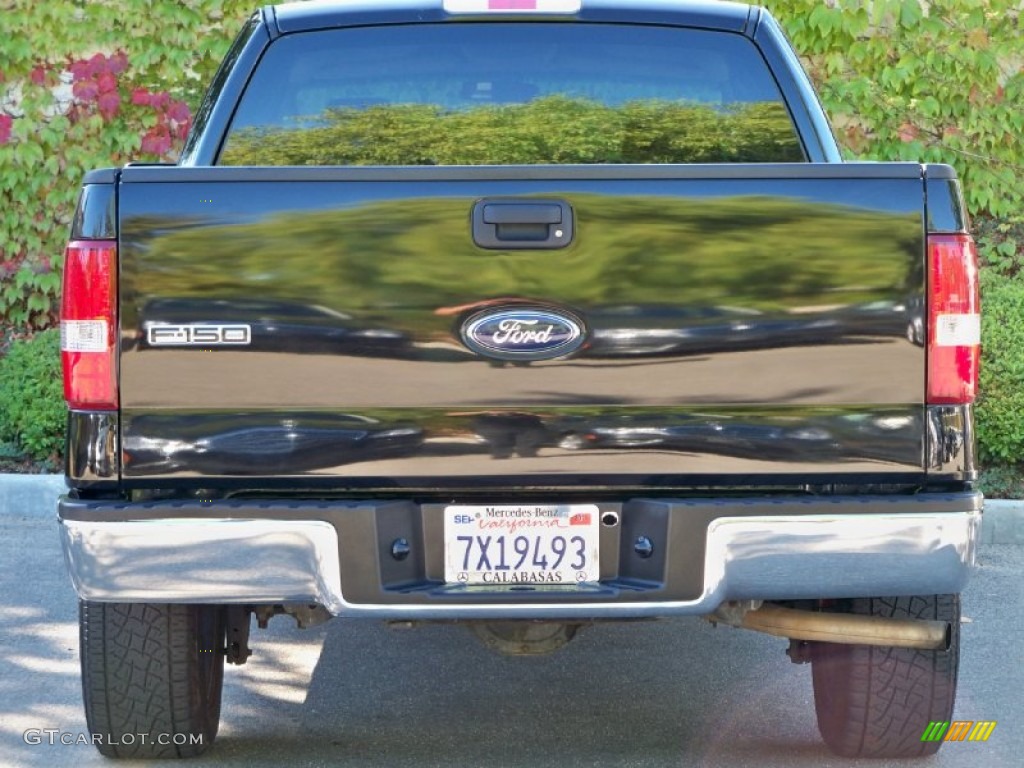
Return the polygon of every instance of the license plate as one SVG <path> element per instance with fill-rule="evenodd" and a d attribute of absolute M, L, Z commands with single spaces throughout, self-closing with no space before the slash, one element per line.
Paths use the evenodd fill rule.
<path fill-rule="evenodd" d="M 524 505 L 450 506 L 445 509 L 445 578 L 448 583 L 471 585 L 572 585 L 599 581 L 599 509 L 593 504 L 570 504 L 566 505 Z"/>

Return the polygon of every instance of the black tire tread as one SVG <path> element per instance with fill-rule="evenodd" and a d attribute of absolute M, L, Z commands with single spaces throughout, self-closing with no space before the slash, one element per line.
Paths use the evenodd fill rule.
<path fill-rule="evenodd" d="M 935 754 L 943 742 L 922 742 L 921 737 L 929 722 L 952 720 L 958 674 L 960 606 L 959 595 L 940 595 L 890 598 L 862 598 L 849 601 L 849 613 L 899 618 L 942 620 L 952 623 L 949 651 L 930 651 L 913 649 L 818 643 L 812 649 L 812 669 L 818 725 L 823 739 L 833 752 L 845 757 L 912 758 Z"/>
<path fill-rule="evenodd" d="M 200 607 L 181 605 L 96 603 L 80 602 L 80 650 L 84 706 L 88 727 L 101 754 L 111 758 L 168 758 L 191 757 L 203 753 L 214 741 L 219 721 L 223 657 L 214 660 L 212 691 L 201 691 L 198 652 Z M 157 744 L 159 734 L 187 734 L 186 744 Z M 194 734 L 202 734 L 201 743 L 191 744 Z M 202 651 L 220 654 L 220 648 L 209 648 Z M 148 736 L 143 744 L 141 734 Z"/>

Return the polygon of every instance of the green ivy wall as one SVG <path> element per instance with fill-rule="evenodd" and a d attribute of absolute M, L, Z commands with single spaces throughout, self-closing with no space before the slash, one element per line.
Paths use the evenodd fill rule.
<path fill-rule="evenodd" d="M 1024 348 L 1024 274 L 1024 183 L 1024 21 L 1019 0 L 872 0 L 770 0 L 767 4 L 802 53 L 848 158 L 945 162 L 958 168 L 981 247 L 984 274 L 983 389 L 978 408 L 980 445 L 986 462 L 1014 466 L 1024 461 Z M 203 89 L 241 23 L 259 3 L 249 0 L 46 0 L 8 0 L 3 27 L 17 32 L 0 37 L 0 343 L 53 325 L 62 251 L 80 180 L 85 170 L 137 160 L 170 160 L 180 147 Z"/>

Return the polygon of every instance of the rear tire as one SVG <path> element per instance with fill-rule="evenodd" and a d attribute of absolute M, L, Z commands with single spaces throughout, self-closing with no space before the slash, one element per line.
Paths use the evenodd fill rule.
<path fill-rule="evenodd" d="M 219 725 L 224 660 L 225 630 L 224 608 L 217 606 L 100 603 L 81 601 L 80 606 L 80 652 L 84 704 L 88 728 L 101 755 L 116 758 L 177 758 L 198 756 L 212 745 Z"/>
<path fill-rule="evenodd" d="M 949 650 L 942 651 L 816 643 L 811 648 L 813 686 L 819 731 L 830 751 L 845 757 L 906 758 L 928 756 L 937 752 L 943 742 L 923 742 L 922 736 L 931 721 L 951 721 L 955 702 L 959 656 L 960 595 L 939 595 L 890 598 L 853 599 L 845 603 L 846 612 L 863 615 L 947 621 L 951 626 Z"/>

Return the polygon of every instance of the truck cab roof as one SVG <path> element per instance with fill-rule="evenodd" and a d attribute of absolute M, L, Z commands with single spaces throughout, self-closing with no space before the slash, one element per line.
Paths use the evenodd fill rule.
<path fill-rule="evenodd" d="M 742 3 L 675 0 L 580 0 L 578 12 L 572 13 L 543 11 L 544 0 L 537 0 L 538 11 L 522 11 L 482 10 L 478 12 L 452 12 L 456 5 L 469 6 L 466 2 L 454 4 L 448 0 L 313 0 L 309 2 L 295 2 L 267 7 L 265 17 L 273 33 L 282 34 L 335 27 L 371 24 L 454 21 L 486 18 L 519 19 L 559 17 L 585 21 L 670 24 L 748 34 L 755 28 L 760 9 Z M 480 5 L 486 9 L 487 0 L 481 0 Z"/>

